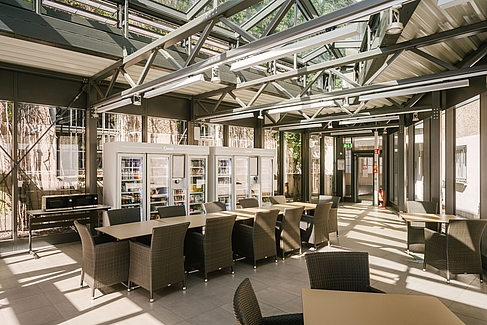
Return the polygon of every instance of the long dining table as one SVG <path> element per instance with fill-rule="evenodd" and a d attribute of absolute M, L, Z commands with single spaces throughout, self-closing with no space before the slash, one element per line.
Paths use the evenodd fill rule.
<path fill-rule="evenodd" d="M 271 209 L 278 209 L 282 214 L 286 208 L 293 208 L 303 206 L 305 211 L 314 210 L 316 204 L 300 202 L 291 202 L 293 203 L 271 205 L 254 208 L 245 208 L 205 214 L 197 214 L 186 216 L 182 216 L 156 219 L 130 223 L 121 224 L 110 226 L 96 227 L 95 230 L 111 236 L 119 240 L 124 240 L 152 234 L 153 227 L 157 227 L 185 222 L 190 222 L 189 228 L 196 228 L 205 226 L 207 218 L 214 218 L 229 215 L 236 215 L 238 220 L 253 219 L 257 211 L 267 211 Z"/>

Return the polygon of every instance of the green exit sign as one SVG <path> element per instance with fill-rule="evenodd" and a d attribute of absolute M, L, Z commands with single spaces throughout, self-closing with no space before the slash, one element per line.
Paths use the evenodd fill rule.
<path fill-rule="evenodd" d="M 352 143 L 345 143 L 344 142 L 343 147 L 347 149 L 351 149 L 352 147 Z"/>

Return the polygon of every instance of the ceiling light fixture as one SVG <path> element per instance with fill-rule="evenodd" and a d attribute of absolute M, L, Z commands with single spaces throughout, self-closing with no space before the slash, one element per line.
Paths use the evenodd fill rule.
<path fill-rule="evenodd" d="M 360 24 L 351 24 L 344 27 L 312 37 L 278 48 L 272 49 L 267 52 L 249 57 L 245 59 L 232 63 L 230 70 L 233 71 L 239 71 L 262 63 L 267 62 L 281 58 L 313 48 L 323 45 L 332 43 L 336 41 L 342 40 L 353 37 L 360 34 L 360 29 L 359 31 Z"/>
<path fill-rule="evenodd" d="M 280 107 L 268 110 L 269 115 L 270 114 L 283 113 L 293 111 L 308 109 L 327 107 L 332 106 L 336 106 L 336 104 L 332 101 L 318 101 L 320 102 L 316 102 L 307 104 L 301 104 L 282 107 Z"/>
<path fill-rule="evenodd" d="M 346 131 L 342 131 L 329 133 L 330 136 L 340 136 L 349 135 L 366 134 L 372 134 L 372 130 L 368 129 L 363 129 L 365 130 Z"/>
<path fill-rule="evenodd" d="M 406 88 L 395 90 L 387 91 L 365 95 L 359 96 L 359 101 L 367 101 L 369 100 L 385 98 L 397 96 L 402 96 L 420 93 L 424 93 L 429 92 L 450 89 L 464 87 L 469 87 L 469 82 L 468 78 L 463 80 L 460 80 L 449 82 L 440 83 L 422 86 Z"/>
<path fill-rule="evenodd" d="M 260 119 L 264 119 L 264 118 L 262 114 L 262 110 L 260 110 L 259 113 L 258 117 L 256 118 Z"/>
<path fill-rule="evenodd" d="M 219 66 L 216 66 L 211 69 L 211 82 L 213 83 L 217 83 L 217 84 L 221 83 L 220 71 Z"/>
<path fill-rule="evenodd" d="M 292 126 L 279 127 L 279 131 L 287 131 L 299 129 L 318 128 L 320 128 L 324 126 L 320 123 L 316 123 L 314 124 L 304 124 Z"/>
<path fill-rule="evenodd" d="M 402 22 L 400 22 L 400 15 L 399 8 L 397 7 L 391 7 L 389 11 L 389 24 L 387 28 L 386 29 L 386 34 L 392 35 L 396 35 L 401 33 L 403 31 L 404 27 Z"/>
<path fill-rule="evenodd" d="M 132 99 L 130 98 L 126 98 L 106 105 L 96 107 L 94 105 L 95 113 L 101 113 L 105 112 L 121 107 L 132 104 Z"/>
<path fill-rule="evenodd" d="M 210 119 L 209 122 L 211 123 L 215 123 L 228 121 L 242 119 L 250 118 L 254 117 L 254 113 L 247 113 L 245 114 L 235 115 L 231 115 L 215 118 Z"/>
<path fill-rule="evenodd" d="M 168 93 L 177 90 L 196 84 L 205 82 L 204 75 L 202 74 L 197 74 L 199 75 L 192 76 L 175 83 L 169 84 L 165 86 L 148 91 L 144 93 L 144 98 L 152 98 L 162 94 Z"/>

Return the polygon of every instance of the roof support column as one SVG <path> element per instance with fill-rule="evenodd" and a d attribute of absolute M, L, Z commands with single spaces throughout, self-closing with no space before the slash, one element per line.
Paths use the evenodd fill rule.
<path fill-rule="evenodd" d="M 450 214 L 455 214 L 456 210 L 456 163 L 455 159 L 456 149 L 456 108 L 452 107 L 445 111 L 445 195 L 444 199 L 445 207 L 445 213 Z"/>
<path fill-rule="evenodd" d="M 224 124 L 223 127 L 223 146 L 225 147 L 229 147 L 230 143 L 230 139 L 229 126 L 228 124 Z"/>
<path fill-rule="evenodd" d="M 319 194 L 328 194 L 326 193 L 325 192 L 325 184 L 326 180 L 325 163 L 325 136 L 321 133 L 320 140 L 320 177 L 319 175 L 320 181 L 320 187 Z M 332 160 L 335 161 L 335 160 L 336 159 Z"/>
<path fill-rule="evenodd" d="M 398 143 L 398 177 L 397 192 L 398 198 L 397 200 L 399 211 L 405 211 L 406 191 L 406 149 L 405 122 L 405 115 L 401 115 L 399 120 Z"/>
<path fill-rule="evenodd" d="M 309 129 L 305 129 L 302 134 L 301 153 L 302 165 L 301 178 L 301 182 L 302 190 L 301 188 L 302 196 L 302 201 L 307 202 L 311 199 L 310 194 L 310 188 L 311 184 L 310 180 L 311 176 L 310 168 L 311 164 L 310 149 L 310 134 Z"/>
<path fill-rule="evenodd" d="M 278 193 L 283 195 L 286 193 L 285 190 L 284 183 L 285 185 L 285 151 L 285 144 L 284 131 L 280 131 L 279 134 L 279 140 L 278 161 L 278 183 L 277 187 Z"/>
<path fill-rule="evenodd" d="M 94 89 L 90 82 L 87 88 L 87 97 L 88 97 L 86 110 L 85 117 L 85 125 L 86 123 L 85 138 L 86 158 L 85 165 L 85 193 L 97 194 L 97 148 L 97 118 L 94 118 L 89 103 L 91 103 L 93 97 L 97 97 L 94 94 Z"/>
<path fill-rule="evenodd" d="M 345 164 L 345 159 L 343 145 L 343 137 L 335 137 L 334 156 L 336 158 L 334 162 L 334 176 L 335 180 L 334 180 L 336 192 L 332 194 L 341 197 L 342 202 L 345 195 L 345 169 L 339 169 L 338 167 L 342 167 L 344 168 Z"/>
<path fill-rule="evenodd" d="M 264 119 L 257 119 L 256 127 L 254 129 L 254 148 L 264 148 L 265 144 L 265 131 L 263 127 L 264 125 Z"/>
<path fill-rule="evenodd" d="M 423 121 L 423 177 L 424 175 L 423 184 L 423 201 L 431 201 L 430 189 L 431 185 L 431 174 L 430 170 L 431 162 L 431 152 L 430 147 L 431 149 L 431 118 L 428 118 Z"/>
<path fill-rule="evenodd" d="M 442 138 L 441 115 L 441 94 L 438 90 L 432 93 L 432 110 L 430 136 L 430 163 L 429 167 L 430 171 L 430 201 L 438 202 L 440 212 L 442 208 L 441 193 L 442 186 L 441 185 L 442 180 L 441 173 L 442 168 L 441 163 L 442 156 L 441 155 Z"/>
<path fill-rule="evenodd" d="M 12 213 L 11 217 L 12 225 L 12 239 L 16 242 L 18 235 L 18 228 L 19 202 L 20 200 L 18 182 L 19 169 L 18 166 L 18 137 L 19 131 L 18 129 L 20 112 L 18 98 L 18 73 L 13 73 L 14 83 L 13 91 L 14 99 L 12 117 L 12 143 L 11 141 L 12 149 L 11 153 L 12 157 L 12 163 L 13 167 L 12 172 Z M 27 187 L 27 184 L 22 185 Z"/>
<path fill-rule="evenodd" d="M 480 184 L 480 219 L 487 219 L 487 197 L 487 172 L 485 172 L 487 169 L 487 91 L 480 94 L 480 146 L 479 150 L 480 156 L 480 166 L 479 170 Z M 482 243 L 482 260 L 483 268 L 487 270 L 487 232 L 484 231 Z"/>

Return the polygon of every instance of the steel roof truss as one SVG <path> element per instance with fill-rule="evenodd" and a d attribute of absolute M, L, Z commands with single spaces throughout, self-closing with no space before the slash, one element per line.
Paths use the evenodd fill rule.
<path fill-rule="evenodd" d="M 247 106 L 244 102 L 237 97 L 231 90 L 229 93 L 234 100 L 243 108 L 246 108 Z"/>
<path fill-rule="evenodd" d="M 187 11 L 187 20 L 191 20 L 192 19 L 212 0 L 200 0 L 196 2 L 195 2 L 191 8 Z"/>
<path fill-rule="evenodd" d="M 136 86 L 136 83 L 134 81 L 122 66 L 120 69 L 120 71 L 125 80 L 129 83 L 132 88 Z"/>
<path fill-rule="evenodd" d="M 305 95 L 311 87 L 323 74 L 326 70 L 320 70 L 322 71 L 318 71 L 312 78 L 304 87 L 301 92 L 297 97 L 301 97 Z"/>
<path fill-rule="evenodd" d="M 260 96 L 265 88 L 266 88 L 269 83 L 266 83 L 262 84 L 258 91 L 257 91 L 253 97 L 250 101 L 248 105 L 248 106 L 252 106 L 255 102 Z"/>
<path fill-rule="evenodd" d="M 310 0 L 296 0 L 298 7 L 305 17 L 309 20 L 313 19 L 318 17 L 319 15 L 316 9 Z"/>
<path fill-rule="evenodd" d="M 186 67 L 193 63 L 193 62 L 200 50 L 204 44 L 210 33 L 216 22 L 216 20 L 211 20 L 205 27 L 201 35 L 194 48 L 192 48 L 190 53 L 185 63 L 184 67 Z"/>
<path fill-rule="evenodd" d="M 243 24 L 242 23 L 241 28 L 247 31 L 253 28 L 254 27 L 273 12 L 282 6 L 287 0 L 275 0 L 267 5 L 266 7 L 262 9 L 249 19 Z"/>
<path fill-rule="evenodd" d="M 463 68 L 472 67 L 479 61 L 487 54 L 487 42 L 485 42 L 475 51 L 473 52 L 460 62 L 460 68 Z"/>
<path fill-rule="evenodd" d="M 396 52 L 395 52 L 392 57 L 388 60 L 364 83 L 364 85 L 368 85 L 372 83 L 380 74 L 398 58 L 404 51 L 405 50 L 400 50 Z"/>
<path fill-rule="evenodd" d="M 113 74 L 111 78 L 110 83 L 104 96 L 102 94 L 101 97 L 104 98 L 108 97 L 111 93 L 113 89 L 119 74 L 119 69 L 116 69 Z"/>
<path fill-rule="evenodd" d="M 247 40 L 249 42 L 256 40 L 256 37 L 255 37 L 247 32 L 247 31 L 243 29 L 239 26 L 226 18 L 222 17 L 221 19 L 220 17 L 220 21 L 233 30 L 243 38 Z"/>
<path fill-rule="evenodd" d="M 412 48 L 409 50 L 424 58 L 448 70 L 456 70 L 457 68 L 423 51 L 419 49 L 415 48 Z"/>
<path fill-rule="evenodd" d="M 138 85 L 142 84 L 145 80 L 152 65 L 157 55 L 157 50 L 154 50 L 150 55 L 150 56 L 147 60 L 145 65 L 141 73 L 137 82 L 137 86 Z"/>
<path fill-rule="evenodd" d="M 272 82 L 272 84 L 277 90 L 291 99 L 296 98 L 290 93 L 283 87 L 278 83 L 276 82 Z"/>
<path fill-rule="evenodd" d="M 294 0 L 287 0 L 285 4 L 281 6 L 276 14 L 263 32 L 262 37 L 264 37 L 272 33 L 273 33 L 287 13 L 293 5 L 294 4 Z"/>
<path fill-rule="evenodd" d="M 352 80 L 345 75 L 343 74 L 338 70 L 339 68 L 331 70 L 330 69 L 331 73 L 332 73 L 336 75 L 342 79 L 348 82 L 351 86 L 355 88 L 356 87 L 360 87 L 360 85 L 356 82 Z"/>
<path fill-rule="evenodd" d="M 171 54 L 167 51 L 163 49 L 158 49 L 159 53 L 176 69 L 181 69 L 182 67 Z"/>

